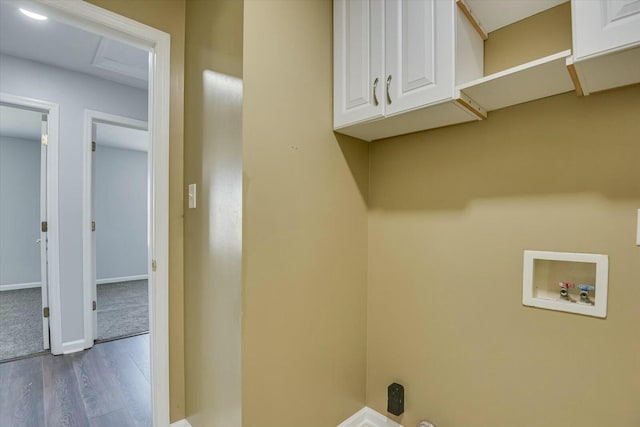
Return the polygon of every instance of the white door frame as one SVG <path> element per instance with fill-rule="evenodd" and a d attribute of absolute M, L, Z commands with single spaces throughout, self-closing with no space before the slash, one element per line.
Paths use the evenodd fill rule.
<path fill-rule="evenodd" d="M 93 184 L 94 170 L 92 144 L 95 140 L 94 125 L 101 123 L 141 130 L 148 131 L 148 122 L 117 115 L 91 110 L 85 110 L 84 118 L 83 171 L 83 271 L 84 302 L 86 307 L 92 306 L 93 301 L 97 301 L 96 278 L 96 246 L 95 233 L 92 229 L 91 224 L 95 217 L 94 212 L 94 191 Z M 97 337 L 97 311 L 91 310 L 85 310 L 84 324 L 85 348 L 91 347 Z M 152 170 L 151 157 L 148 155 L 147 166 L 148 187 L 147 194 L 149 197 Z M 153 278 L 149 268 L 147 274 L 149 287 L 151 290 Z M 148 248 L 148 267 L 152 265 L 151 248 Z M 150 235 L 149 225 L 151 222 L 148 214 L 147 219 L 148 235 Z M 151 292 L 149 292 L 149 306 L 151 306 Z M 147 203 L 150 208 L 150 196 Z M 152 210 L 148 209 L 149 215 Z"/>
<path fill-rule="evenodd" d="M 0 93 L 0 104 L 36 111 L 48 115 L 47 166 L 46 206 L 48 230 L 46 234 L 48 266 L 46 270 L 47 276 L 41 277 L 43 302 L 47 301 L 50 314 L 48 321 L 43 316 L 43 328 L 49 327 L 49 339 L 52 353 L 62 353 L 62 342 L 60 308 L 59 251 L 58 189 L 59 123 L 59 105 L 54 103 L 6 93 Z"/>
<path fill-rule="evenodd" d="M 170 35 L 164 32 L 80 0 L 57 1 L 53 0 L 13 0 L 17 4 L 82 29 L 105 36 L 149 50 L 151 54 L 149 64 L 149 128 L 150 142 L 148 155 L 150 159 L 151 190 L 149 235 L 150 247 L 150 342 L 153 425 L 157 427 L 169 427 L 169 373 L 168 300 L 168 260 L 169 171 L 170 45 Z M 90 306 L 85 306 L 85 310 L 92 311 Z"/>

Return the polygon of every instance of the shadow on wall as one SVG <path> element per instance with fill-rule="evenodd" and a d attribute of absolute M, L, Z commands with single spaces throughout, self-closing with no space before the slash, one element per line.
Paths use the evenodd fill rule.
<path fill-rule="evenodd" d="M 487 120 L 381 140 L 371 144 L 371 187 L 370 208 L 390 210 L 442 210 L 463 209 L 475 199 L 522 197 L 597 193 L 609 199 L 637 198 L 640 194 L 640 120 L 640 85 L 580 98 L 573 93 L 564 94 L 490 113 Z"/>
<path fill-rule="evenodd" d="M 369 199 L 369 143 L 365 141 L 345 135 L 334 132 L 336 139 L 345 159 L 364 202 L 368 205 Z"/>

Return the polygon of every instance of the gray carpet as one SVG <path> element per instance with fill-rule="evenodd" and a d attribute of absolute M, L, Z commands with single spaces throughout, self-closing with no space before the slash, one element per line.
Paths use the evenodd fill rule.
<path fill-rule="evenodd" d="M 143 333 L 149 331 L 148 286 L 148 280 L 142 280 L 119 283 L 97 285 L 98 340 L 106 340 Z"/>
<path fill-rule="evenodd" d="M 42 321 L 41 313 L 42 307 L 40 288 L 25 289 L 0 292 L 0 361 L 37 353 L 44 351 Z"/>
<path fill-rule="evenodd" d="M 33 288 L 0 292 L 0 361 L 43 352 L 42 321 L 41 312 L 42 308 L 40 288 Z M 148 287 L 148 280 L 142 280 L 119 283 L 97 285 L 98 327 L 98 340 L 108 340 L 149 332 Z"/>

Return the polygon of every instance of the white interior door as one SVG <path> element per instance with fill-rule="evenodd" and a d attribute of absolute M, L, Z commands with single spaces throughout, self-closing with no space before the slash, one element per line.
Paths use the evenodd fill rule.
<path fill-rule="evenodd" d="M 43 312 L 42 311 L 43 331 L 43 349 L 50 349 L 49 326 L 49 320 L 48 263 L 48 259 L 47 255 L 48 249 L 48 241 L 47 232 L 45 226 L 47 219 L 47 160 L 48 138 L 48 118 L 46 114 L 42 114 L 42 120 L 41 143 L 40 170 L 40 217 L 41 221 L 40 228 L 40 258 L 41 280 L 41 293 Z"/>

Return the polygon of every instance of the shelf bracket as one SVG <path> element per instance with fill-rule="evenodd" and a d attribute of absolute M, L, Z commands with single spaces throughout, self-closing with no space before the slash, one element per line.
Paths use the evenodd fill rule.
<path fill-rule="evenodd" d="M 566 66 L 572 81 L 574 85 L 577 96 L 581 97 L 585 95 L 585 94 L 583 89 L 574 63 L 573 56 L 569 56 L 566 60 Z"/>
<path fill-rule="evenodd" d="M 482 39 L 482 40 L 486 41 L 488 39 L 488 35 L 475 16 L 467 4 L 462 0 L 456 0 L 457 6 L 470 22 L 474 28 L 478 33 Z"/>
<path fill-rule="evenodd" d="M 464 93 L 458 90 L 454 97 L 457 104 L 463 108 L 467 110 L 476 116 L 478 120 L 482 120 L 487 118 L 487 112 L 484 108 L 474 101 Z"/>

